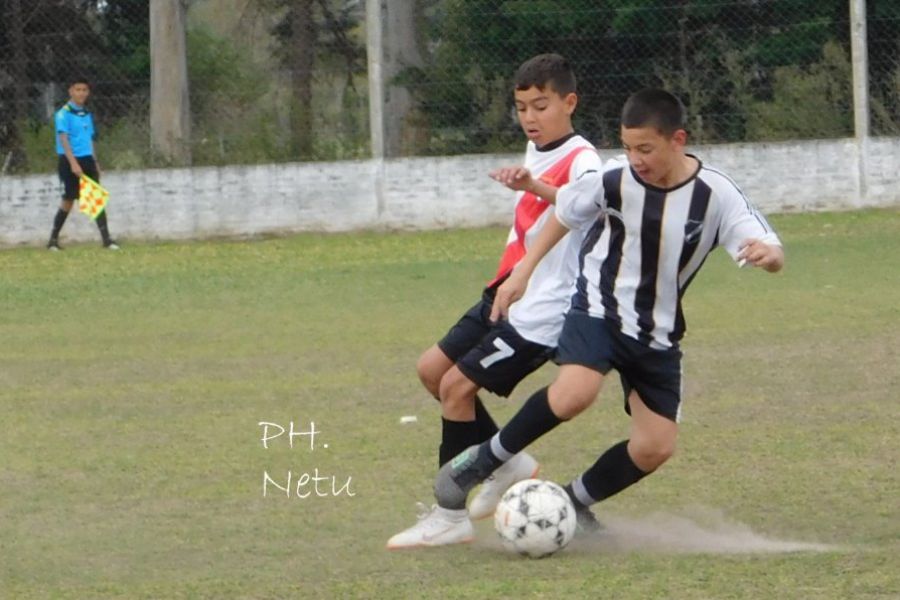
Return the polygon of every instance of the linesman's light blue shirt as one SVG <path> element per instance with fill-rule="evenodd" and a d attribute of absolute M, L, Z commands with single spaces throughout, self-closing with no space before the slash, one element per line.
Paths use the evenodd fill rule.
<path fill-rule="evenodd" d="M 67 102 L 62 108 L 55 113 L 56 150 L 59 155 L 64 155 L 64 150 L 60 141 L 60 133 L 67 134 L 72 153 L 76 157 L 93 156 L 93 141 L 95 137 L 95 129 L 91 113 L 83 107 L 78 106 L 71 102 Z"/>

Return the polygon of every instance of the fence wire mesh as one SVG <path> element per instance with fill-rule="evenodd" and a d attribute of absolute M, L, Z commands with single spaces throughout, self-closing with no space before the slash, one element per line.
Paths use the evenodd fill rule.
<path fill-rule="evenodd" d="M 512 107 L 511 78 L 517 66 L 534 54 L 553 51 L 565 55 L 575 67 L 580 95 L 575 127 L 601 147 L 617 146 L 617 115 L 626 96 L 642 86 L 663 86 L 680 95 L 689 109 L 692 142 L 710 143 L 844 137 L 853 135 L 853 95 L 850 44 L 849 0 L 382 0 L 381 5 L 408 18 L 378 23 L 386 37 L 387 96 L 410 98 L 396 121 L 403 130 L 395 154 L 411 156 L 521 150 L 521 138 Z M 181 0 L 186 10 L 192 164 L 199 165 L 366 158 L 370 153 L 366 2 L 357 0 Z M 51 114 L 67 100 L 67 79 L 78 73 L 92 81 L 91 105 L 100 129 L 99 146 L 105 168 L 138 168 L 165 163 L 150 150 L 150 0 L 0 0 L 0 164 L 6 172 L 48 171 L 53 167 Z M 876 135 L 900 135 L 900 4 L 894 0 L 867 0 L 871 132 Z"/>

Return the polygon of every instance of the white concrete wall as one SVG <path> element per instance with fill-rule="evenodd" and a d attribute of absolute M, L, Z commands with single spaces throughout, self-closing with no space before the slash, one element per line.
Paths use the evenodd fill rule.
<path fill-rule="evenodd" d="M 198 238 L 312 231 L 346 231 L 362 229 L 422 229 L 509 224 L 513 194 L 488 178 L 487 173 L 498 166 L 518 163 L 520 155 L 477 155 L 469 156 L 398 159 L 384 162 L 356 161 L 109 172 L 102 181 L 110 191 L 109 220 L 112 234 L 120 240 Z M 860 178 L 859 147 L 853 139 L 774 143 L 718 145 L 691 149 L 704 161 L 729 173 L 764 213 L 860 208 L 866 206 L 900 206 L 900 138 L 873 138 L 866 143 L 862 164 L 867 176 Z M 0 178 L 0 245 L 45 244 L 61 193 L 55 174 Z M 100 241 L 95 226 L 74 210 L 63 231 L 62 242 Z"/>

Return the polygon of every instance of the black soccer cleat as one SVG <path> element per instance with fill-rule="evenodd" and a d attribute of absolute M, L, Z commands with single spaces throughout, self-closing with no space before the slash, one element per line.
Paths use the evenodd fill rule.
<path fill-rule="evenodd" d="M 593 512 L 587 507 L 577 507 L 575 511 L 576 517 L 576 535 L 580 537 L 590 537 L 595 536 L 601 533 L 605 530 L 605 526 L 599 522 Z"/>

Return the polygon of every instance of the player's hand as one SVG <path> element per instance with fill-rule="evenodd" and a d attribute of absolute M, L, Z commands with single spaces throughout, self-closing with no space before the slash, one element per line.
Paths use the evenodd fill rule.
<path fill-rule="evenodd" d="M 76 162 L 72 163 L 70 163 L 70 168 L 72 172 L 75 176 L 80 178 L 83 174 L 83 171 L 80 165 Z"/>
<path fill-rule="evenodd" d="M 523 296 L 528 284 L 528 278 L 514 270 L 504 283 L 498 287 L 492 304 L 492 308 L 490 316 L 490 321 L 495 323 L 508 317 L 509 306 L 518 300 Z"/>
<path fill-rule="evenodd" d="M 531 187 L 533 182 L 530 171 L 524 167 L 518 166 L 506 167 L 495 170 L 489 173 L 489 176 L 496 181 L 515 191 L 528 191 Z"/>
<path fill-rule="evenodd" d="M 770 272 L 776 272 L 782 268 L 784 261 L 784 253 L 782 247 L 777 245 L 767 244 L 759 240 L 753 239 L 747 239 L 742 242 L 738 255 L 738 259 L 741 265 L 746 264 L 762 268 Z"/>

